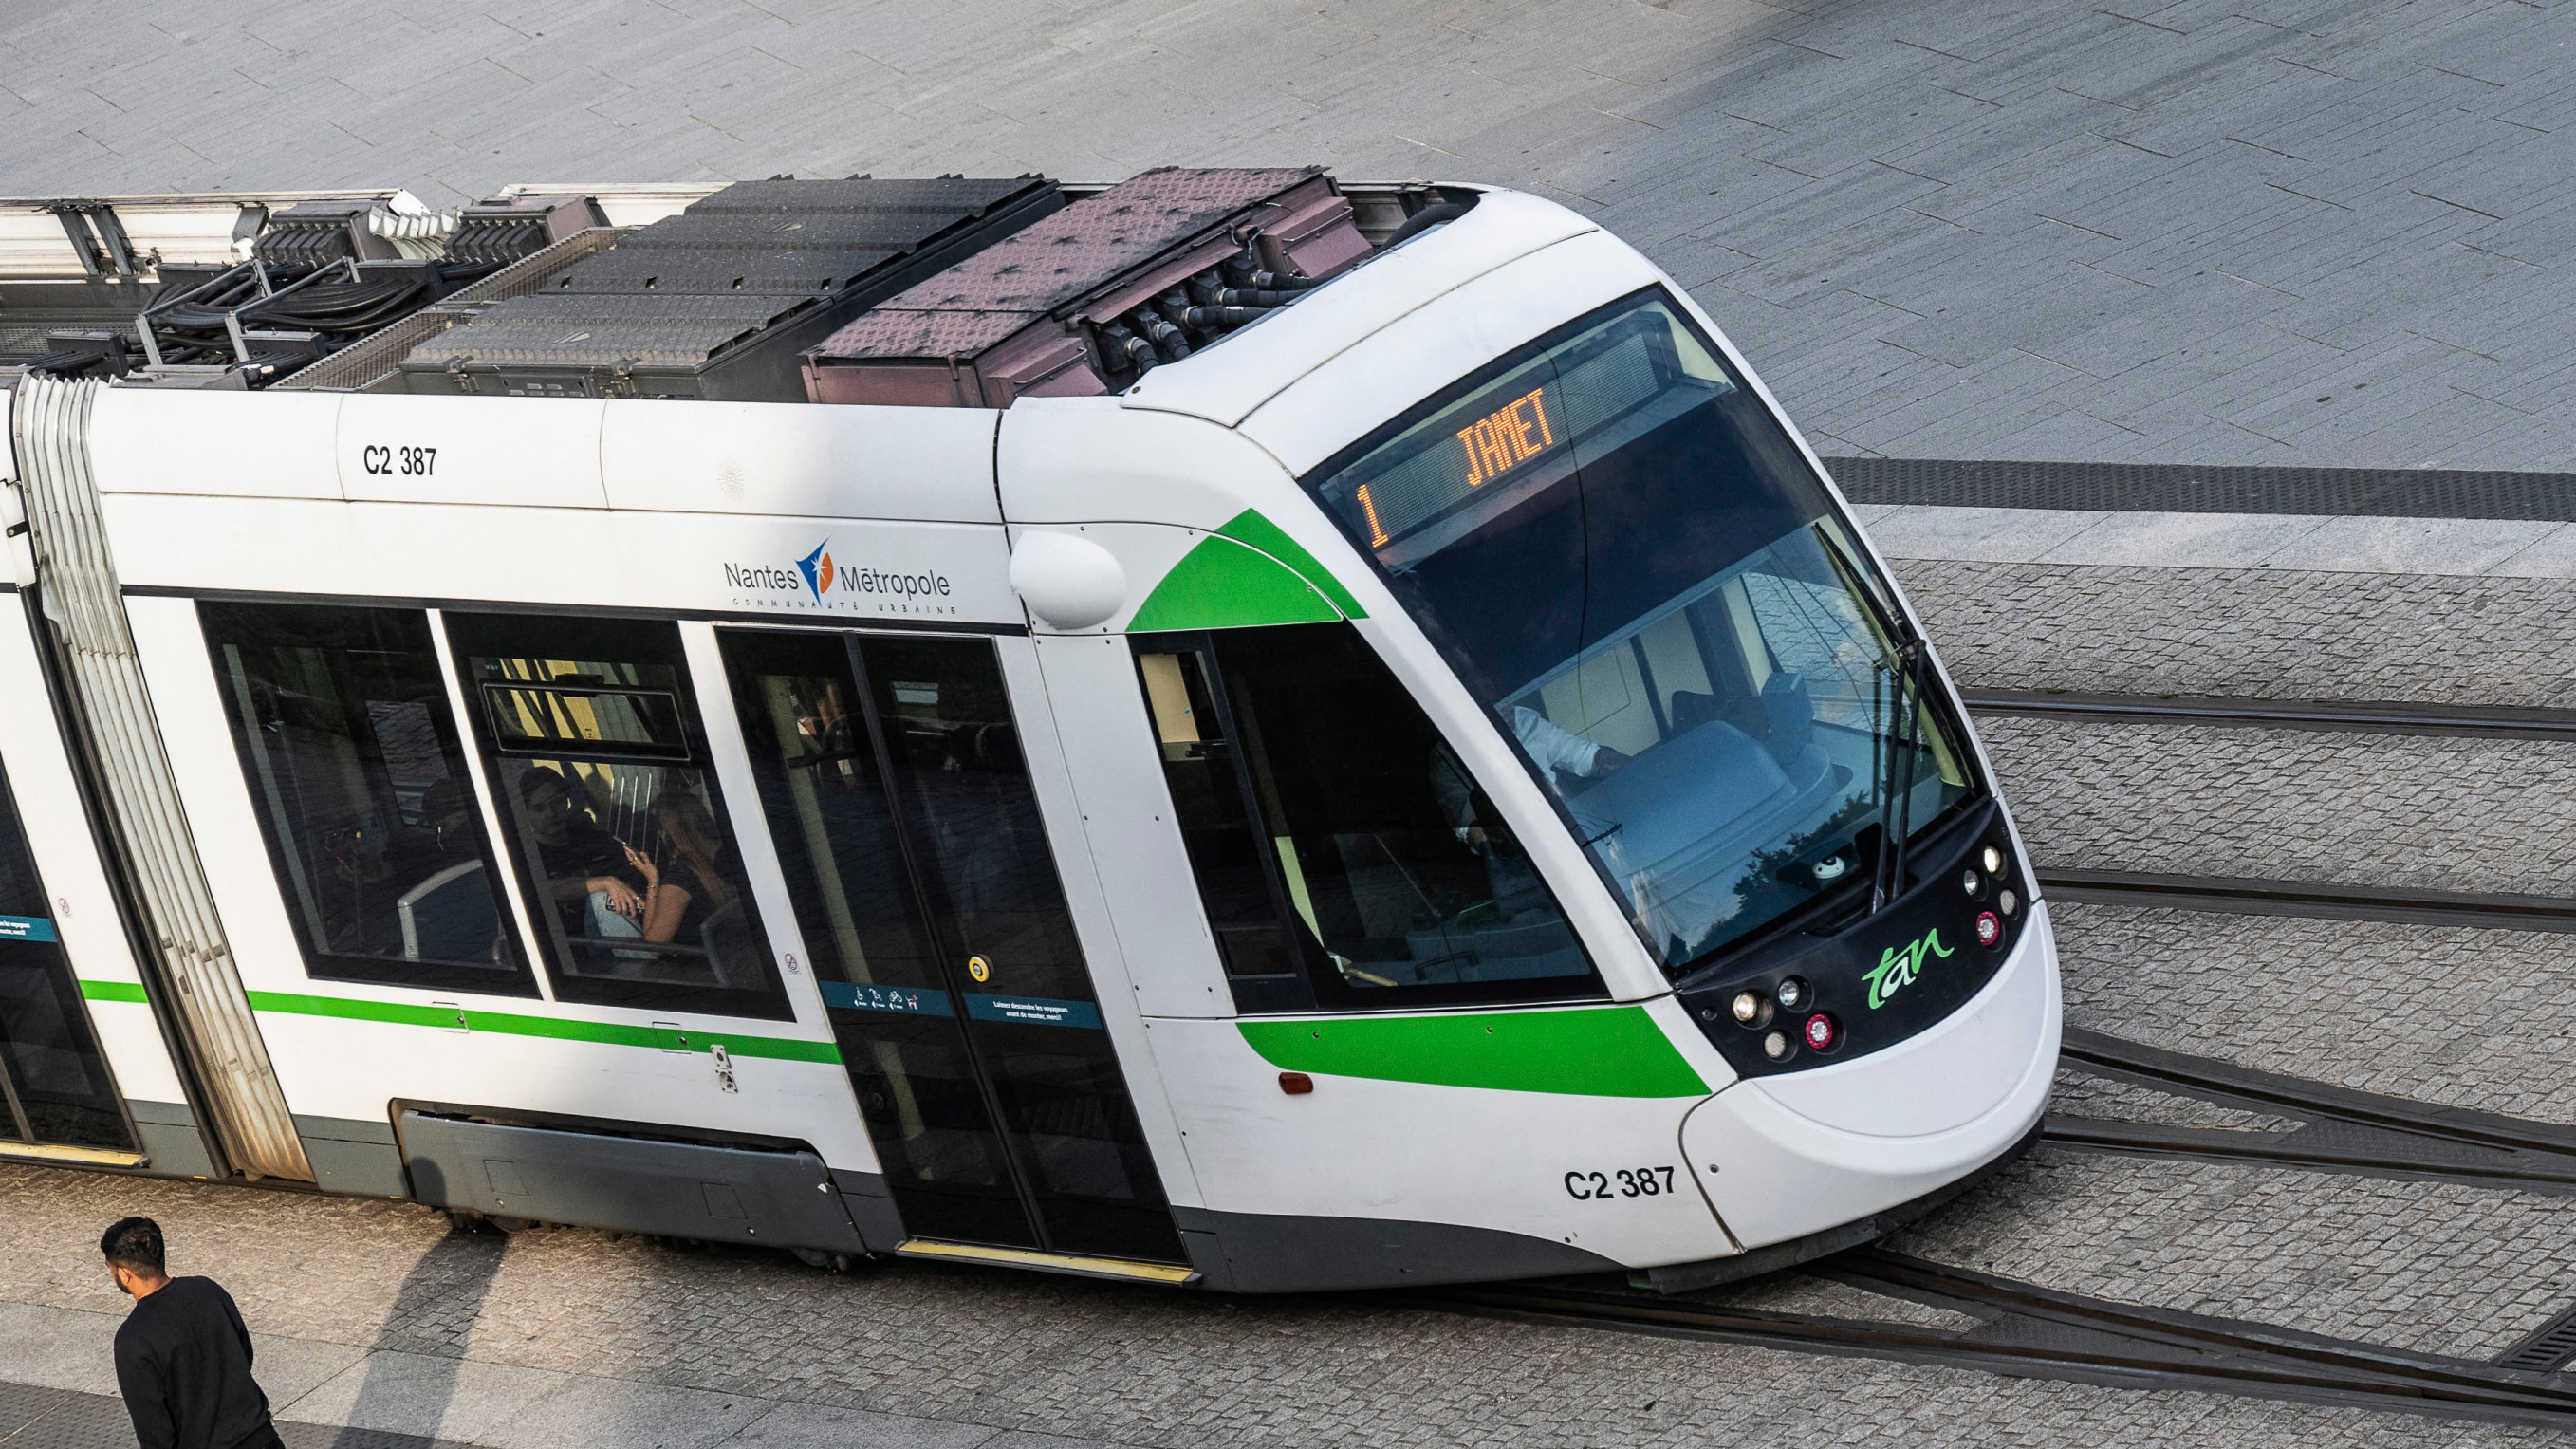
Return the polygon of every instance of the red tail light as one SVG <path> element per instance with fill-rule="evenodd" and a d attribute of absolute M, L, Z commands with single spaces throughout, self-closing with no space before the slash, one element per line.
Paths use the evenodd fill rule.
<path fill-rule="evenodd" d="M 1829 1051 L 1838 1039 L 1838 1029 L 1831 1016 L 1820 1013 L 1809 1018 L 1805 1023 L 1803 1032 L 1806 1043 L 1813 1050 L 1820 1052 Z"/>
<path fill-rule="evenodd" d="M 1976 918 L 1974 927 L 1977 938 L 1981 945 L 1991 947 L 1997 944 L 2001 938 L 2003 931 L 2001 919 L 1992 911 L 1980 912 Z"/>

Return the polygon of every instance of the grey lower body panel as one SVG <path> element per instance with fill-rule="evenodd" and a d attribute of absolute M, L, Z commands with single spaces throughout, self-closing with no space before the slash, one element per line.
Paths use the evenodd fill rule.
<path fill-rule="evenodd" d="M 868 1251 L 889 1256 L 909 1237 L 883 1175 L 834 1168 L 830 1174 L 842 1197 L 843 1204 Z"/>
<path fill-rule="evenodd" d="M 297 1115 L 293 1120 L 319 1187 L 328 1192 L 404 1199 L 410 1195 L 399 1145 L 389 1122 Z"/>
<path fill-rule="evenodd" d="M 1235 1213 L 1175 1206 L 1174 1215 L 1194 1265 L 1209 1288 L 1242 1292 L 1305 1292 L 1484 1281 L 1625 1271 L 1622 1265 L 1600 1255 L 1550 1239 L 1479 1227 L 1399 1220 Z"/>
<path fill-rule="evenodd" d="M 483 1122 L 404 1111 L 399 1120 L 400 1151 L 415 1199 L 428 1205 L 552 1223 L 750 1245 L 846 1252 L 867 1250 L 833 1174 L 814 1153 L 718 1146 Z"/>
<path fill-rule="evenodd" d="M 147 1165 L 140 1170 L 147 1175 L 192 1178 L 214 1178 L 217 1170 L 193 1110 L 186 1104 L 127 1099 L 126 1108 L 138 1134 L 138 1149 L 147 1157 Z"/>

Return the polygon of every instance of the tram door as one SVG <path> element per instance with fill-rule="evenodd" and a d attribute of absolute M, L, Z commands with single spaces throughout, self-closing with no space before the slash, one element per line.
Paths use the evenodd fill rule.
<path fill-rule="evenodd" d="M 57 938 L 50 902 L 37 876 L 5 775 L 0 773 L 0 1141 L 130 1151 L 133 1145 L 118 1097 L 91 1029 L 68 958 Z"/>
<path fill-rule="evenodd" d="M 722 649 L 769 824 L 861 1108 L 908 1232 L 923 1238 L 1079 1255 L 1182 1262 L 1182 1250 L 1086 968 L 1025 766 L 995 649 L 990 640 L 724 629 Z"/>

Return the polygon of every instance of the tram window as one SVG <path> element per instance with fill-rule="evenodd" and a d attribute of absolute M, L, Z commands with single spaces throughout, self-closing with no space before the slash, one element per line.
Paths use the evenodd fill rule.
<path fill-rule="evenodd" d="M 5 777 L 0 779 L 0 1138 L 127 1150 L 133 1145 L 111 1080 L 87 1019 L 78 988 L 56 935 L 51 911 L 21 830 Z"/>
<path fill-rule="evenodd" d="M 1602 989 L 1586 953 L 1509 827 L 1401 684 L 1347 624 L 1254 628 L 1142 641 L 1138 666 L 1200 890 L 1244 1011 L 1587 997 Z M 1276 984 L 1286 971 L 1302 974 L 1306 990 L 1291 997 Z"/>
<path fill-rule="evenodd" d="M 560 998 L 582 1002 L 664 1006 L 780 1018 L 789 1014 L 713 775 L 676 625 L 660 622 L 450 613 L 447 623 L 493 784 L 512 835 L 523 887 Z"/>
<path fill-rule="evenodd" d="M 478 811 L 424 614 L 403 610 L 201 602 L 199 612 L 269 853 L 312 977 L 533 995 Z"/>
<path fill-rule="evenodd" d="M 1297 942 L 1285 925 L 1290 915 L 1268 866 L 1238 773 L 1238 762 L 1207 680 L 1209 666 L 1199 649 L 1139 652 L 1138 665 L 1178 822 L 1217 947 L 1239 1005 L 1245 1010 L 1292 1009 L 1309 1003 Z"/>

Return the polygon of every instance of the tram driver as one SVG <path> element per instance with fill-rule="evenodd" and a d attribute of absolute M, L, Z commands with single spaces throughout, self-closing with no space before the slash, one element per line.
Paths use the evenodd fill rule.
<path fill-rule="evenodd" d="M 1432 791 L 1456 838 L 1475 852 L 1485 865 L 1496 905 L 1506 919 L 1531 906 L 1552 908 L 1552 901 L 1528 857 L 1466 768 L 1443 739 L 1434 744 L 1430 770 Z M 1571 794 L 1562 781 L 1597 782 L 1614 774 L 1629 762 L 1627 754 L 1559 726 L 1531 708 L 1519 707 L 1513 711 L 1514 735 L 1562 794 Z"/>

